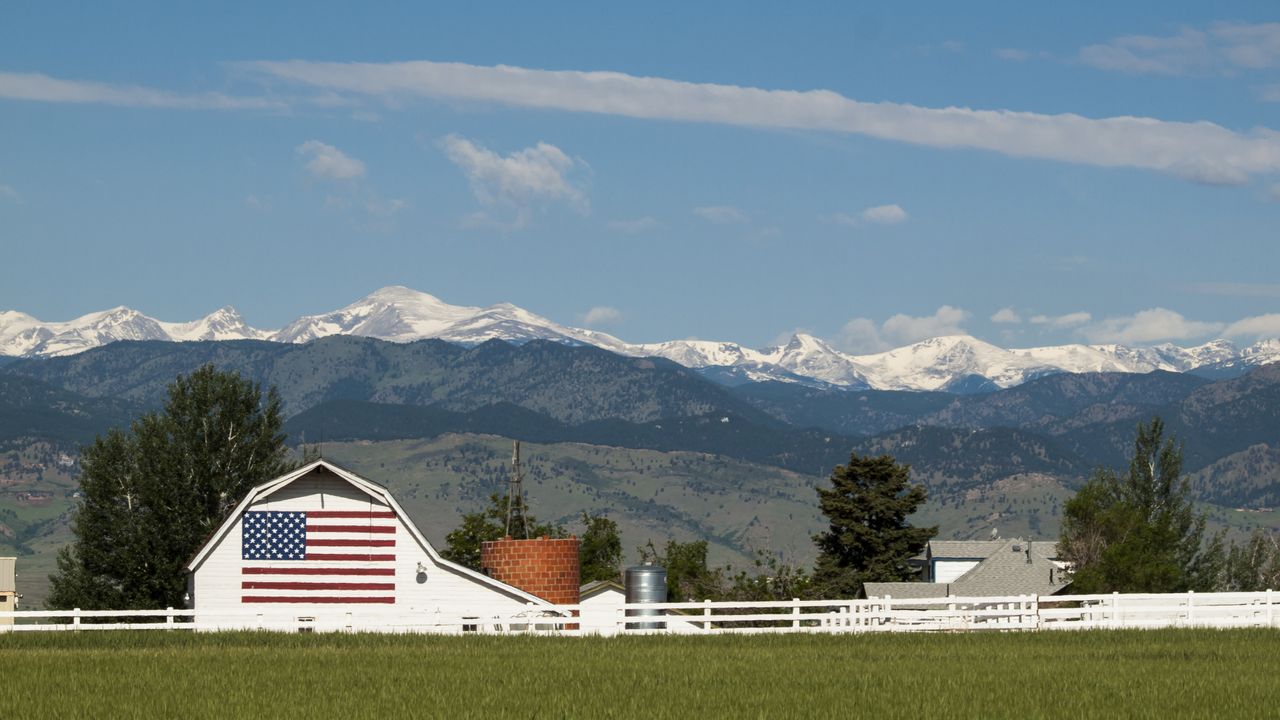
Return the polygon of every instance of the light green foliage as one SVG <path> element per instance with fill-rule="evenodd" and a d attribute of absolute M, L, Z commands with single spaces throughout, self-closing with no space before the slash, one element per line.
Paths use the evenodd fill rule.
<path fill-rule="evenodd" d="M 675 602 L 725 599 L 727 568 L 709 568 L 707 562 L 707 541 L 679 542 L 671 539 L 662 551 L 658 551 L 651 541 L 638 549 L 643 562 L 649 562 L 665 568 L 667 573 L 668 601 Z"/>
<path fill-rule="evenodd" d="M 1059 555 L 1072 564 L 1073 593 L 1122 592 L 1179 592 L 1189 590 L 1213 590 L 1219 582 L 1223 556 L 1220 536 L 1205 542 L 1205 516 L 1194 511 L 1187 480 L 1182 476 L 1182 451 L 1173 439 L 1163 438 L 1164 423 L 1157 417 L 1149 423 L 1139 423 L 1134 442 L 1134 456 L 1124 476 L 1103 468 L 1066 504 Z"/>
<path fill-rule="evenodd" d="M 1275 532 L 1258 529 L 1246 541 L 1239 545 L 1233 542 L 1226 555 L 1222 577 L 1218 589 L 1224 591 L 1253 592 L 1280 588 L 1280 537 Z"/>
<path fill-rule="evenodd" d="M 1017 718 L 1265 718 L 1275 714 L 1280 661 L 1275 630 L 1169 630 L 919 635 L 909 634 L 595 638 L 433 637 L 372 635 L 125 633 L 0 633 L 0 706 L 23 718 L 157 717 L 162 718 L 364 718 L 415 717 L 464 718 L 524 717 L 529 718 Z"/>
<path fill-rule="evenodd" d="M 581 516 L 581 521 L 584 527 L 580 540 L 579 554 L 580 566 L 580 579 L 582 584 L 602 580 L 618 581 L 620 577 L 620 567 L 622 560 L 622 543 L 617 523 L 603 514 L 591 515 L 584 511 Z"/>
<path fill-rule="evenodd" d="M 284 444 L 279 399 L 273 390 L 264 397 L 258 386 L 236 375 L 206 366 L 171 383 L 164 411 L 140 417 L 127 433 L 115 428 L 86 448 L 82 461 L 81 489 L 84 497 L 71 526 L 75 542 L 59 551 L 57 572 L 53 576 L 49 605 L 56 608 L 112 609 L 182 607 L 187 575 L 184 566 L 251 487 L 283 474 L 291 467 Z"/>
<path fill-rule="evenodd" d="M 854 453 L 847 465 L 837 466 L 831 476 L 831 488 L 818 488 L 819 506 L 829 522 L 828 530 L 813 537 L 820 553 L 814 571 L 814 593 L 824 597 L 856 597 L 865 582 L 904 581 L 918 579 L 918 572 L 909 562 L 937 532 L 937 527 L 913 528 L 907 520 L 926 500 L 925 487 L 911 482 L 909 468 L 899 464 L 890 456 L 864 457 Z"/>
<path fill-rule="evenodd" d="M 464 515 L 461 523 L 446 536 L 446 545 L 440 554 L 447 559 L 474 570 L 481 570 L 481 543 L 502 539 L 505 535 L 509 500 L 506 495 L 491 493 L 487 507 L 479 511 Z M 563 526 L 551 523 L 540 523 L 517 504 L 511 519 L 512 536 L 520 538 L 535 538 L 545 536 L 553 538 L 563 538 L 569 536 Z M 521 532 L 520 528 L 527 528 L 527 532 Z"/>

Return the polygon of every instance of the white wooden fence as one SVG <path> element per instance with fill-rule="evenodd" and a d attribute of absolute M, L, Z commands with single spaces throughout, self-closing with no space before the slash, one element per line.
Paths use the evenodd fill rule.
<path fill-rule="evenodd" d="M 460 616 L 430 610 L 409 621 L 391 623 L 351 611 L 282 620 L 256 614 L 210 616 L 197 610 L 65 611 L 24 611 L 0 613 L 0 632 L 129 630 L 245 630 L 467 634 L 641 635 L 646 634 L 941 632 L 1198 627 L 1230 628 L 1278 626 L 1280 597 L 1269 591 L 1253 593 L 1118 594 L 1101 595 L 849 600 L 797 600 L 773 602 L 697 602 L 619 605 L 611 608 L 573 605 L 545 606 L 531 605 L 521 611 L 475 608 Z"/>

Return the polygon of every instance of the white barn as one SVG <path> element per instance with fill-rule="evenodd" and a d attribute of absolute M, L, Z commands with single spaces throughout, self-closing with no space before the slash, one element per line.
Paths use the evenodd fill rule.
<path fill-rule="evenodd" d="M 198 629 L 246 628 L 436 632 L 512 628 L 512 621 L 543 615 L 549 603 L 529 593 L 441 558 L 385 488 L 325 460 L 318 460 L 252 490 L 189 563 L 189 594 Z"/>

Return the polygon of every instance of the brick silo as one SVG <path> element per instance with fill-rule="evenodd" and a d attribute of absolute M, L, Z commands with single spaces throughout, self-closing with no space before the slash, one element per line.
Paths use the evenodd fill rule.
<path fill-rule="evenodd" d="M 509 536 L 501 540 L 481 543 L 481 570 L 495 579 L 518 588 L 554 604 L 575 605 L 579 602 L 580 572 L 579 563 L 579 539 L 575 537 L 551 539 L 545 536 L 535 539 L 514 539 Z"/>

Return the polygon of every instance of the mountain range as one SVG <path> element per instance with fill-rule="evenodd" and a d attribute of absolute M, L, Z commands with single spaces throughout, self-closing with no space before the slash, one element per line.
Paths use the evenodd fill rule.
<path fill-rule="evenodd" d="M 259 340 L 297 344 L 335 335 L 361 336 L 402 343 L 432 338 L 470 347 L 495 339 L 518 344 L 536 340 L 597 347 L 623 356 L 664 358 L 697 371 L 723 385 L 776 381 L 820 388 L 931 391 L 967 394 L 1017 386 L 1037 377 L 1059 373 L 1146 373 L 1159 370 L 1217 378 L 1238 376 L 1253 367 L 1280 360 L 1280 339 L 1263 340 L 1243 348 L 1221 339 L 1187 349 L 1169 344 L 1146 347 L 1076 344 L 1007 350 L 967 335 L 942 336 L 877 354 L 855 355 L 842 352 L 818 337 L 798 332 L 782 345 L 755 350 L 733 342 L 686 340 L 633 344 L 603 332 L 565 326 L 506 302 L 484 308 L 451 305 L 431 295 L 396 285 L 381 289 L 337 311 L 301 317 L 276 331 L 251 328 L 232 307 L 224 307 L 199 320 L 181 323 L 162 322 L 125 307 L 89 314 L 67 322 L 43 322 L 19 311 L 0 312 L 0 357 L 54 357 L 72 355 L 121 339 L 181 342 L 212 340 Z"/>

